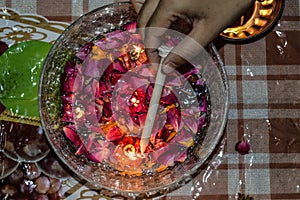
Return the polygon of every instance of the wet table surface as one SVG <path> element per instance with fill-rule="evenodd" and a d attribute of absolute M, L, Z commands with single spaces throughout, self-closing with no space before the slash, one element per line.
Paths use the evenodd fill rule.
<path fill-rule="evenodd" d="M 193 180 L 185 186 L 160 199 L 237 199 L 243 195 L 258 199 L 300 199 L 300 58 L 299 54 L 300 48 L 300 0 L 287 0 L 281 19 L 271 32 L 258 40 L 245 44 L 222 44 L 219 50 L 225 65 L 230 85 L 230 97 L 229 116 L 225 132 L 216 152 L 206 168 Z M 37 39 L 52 42 L 56 39 L 66 26 L 78 18 L 82 14 L 95 8 L 113 2 L 109 0 L 102 1 L 92 0 L 86 1 L 68 0 L 56 1 L 52 0 L 44 1 L 29 0 L 31 1 L 2 0 L 0 4 L 1 17 L 0 22 L 0 39 L 10 45 L 21 42 L 23 38 L 13 39 L 8 37 L 8 33 L 13 34 L 17 31 L 22 31 L 30 35 L 32 39 Z M 96 191 L 91 190 L 68 174 L 55 168 L 47 169 L 47 162 L 58 165 L 52 152 L 46 151 L 47 156 L 29 164 L 23 161 L 6 161 L 15 159 L 1 155 L 1 168 L 6 165 L 12 169 L 6 177 L 2 176 L 0 187 L 3 189 L 8 180 L 20 167 L 24 169 L 39 167 L 44 174 L 51 173 L 56 174 L 62 185 L 60 195 L 67 199 L 123 199 L 119 196 L 108 196 L 106 190 Z M 242 155 L 235 150 L 236 143 L 244 139 L 249 143 L 251 148 L 248 154 Z M 9 127 L 18 133 L 18 126 L 28 126 L 9 122 L 1 116 L 2 132 Z M 9 14 L 13 18 L 4 17 L 3 13 Z M 47 24 L 48 29 L 38 24 Z"/>

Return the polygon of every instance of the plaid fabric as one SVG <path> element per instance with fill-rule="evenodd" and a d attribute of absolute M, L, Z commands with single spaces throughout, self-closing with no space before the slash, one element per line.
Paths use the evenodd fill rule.
<path fill-rule="evenodd" d="M 240 45 L 226 44 L 220 49 L 226 68 L 230 84 L 230 112 L 225 134 L 214 156 L 207 166 L 192 182 L 162 198 L 175 200 L 194 199 L 237 199 L 238 192 L 260 200 L 267 199 L 300 199 L 300 53 L 300 0 L 286 0 L 285 10 L 279 24 L 266 36 L 252 43 Z M 34 13 L 44 16 L 50 20 L 66 22 L 70 23 L 86 12 L 95 8 L 112 2 L 112 0 L 63 0 L 59 1 L 49 0 L 0 0 L 0 6 L 13 8 L 21 13 Z M 251 150 L 249 154 L 242 156 L 235 151 L 235 145 L 243 136 L 251 143 Z M 74 187 L 64 188 L 67 199 L 74 199 L 82 195 L 82 185 L 74 183 Z"/>

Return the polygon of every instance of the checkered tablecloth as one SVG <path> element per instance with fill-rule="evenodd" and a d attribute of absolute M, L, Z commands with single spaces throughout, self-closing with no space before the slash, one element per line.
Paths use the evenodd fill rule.
<path fill-rule="evenodd" d="M 300 0 L 286 0 L 284 12 L 277 26 L 266 36 L 254 42 L 247 44 L 226 44 L 219 50 L 225 64 L 230 84 L 230 104 L 229 117 L 224 137 L 221 142 L 215 155 L 206 168 L 192 182 L 160 199 L 188 199 L 205 199 L 214 200 L 237 199 L 239 193 L 248 195 L 258 200 L 269 199 L 300 199 Z M 21 13 L 33 13 L 43 16 L 52 21 L 58 21 L 70 23 L 78 18 L 82 14 L 100 6 L 113 2 L 112 0 L 0 0 L 0 8 L 12 8 Z M 90 190 L 76 182 L 64 189 L 66 199 L 87 199 L 84 195 L 105 198 L 99 193 Z M 251 143 L 250 154 L 242 155 L 235 151 L 235 144 L 244 137 Z"/>

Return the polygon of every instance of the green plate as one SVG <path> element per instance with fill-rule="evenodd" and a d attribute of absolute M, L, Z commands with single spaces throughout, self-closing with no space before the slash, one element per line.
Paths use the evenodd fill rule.
<path fill-rule="evenodd" d="M 0 102 L 9 110 L 14 114 L 22 116 L 33 117 L 39 117 L 38 106 L 38 90 L 40 75 L 43 65 L 45 59 L 52 45 L 52 44 L 46 42 L 40 41 L 27 41 L 12 46 L 3 53 L 0 57 Z"/>

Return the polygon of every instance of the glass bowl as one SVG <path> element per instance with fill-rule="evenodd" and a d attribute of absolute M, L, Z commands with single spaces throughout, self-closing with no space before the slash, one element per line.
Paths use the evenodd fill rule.
<path fill-rule="evenodd" d="M 103 35 L 117 30 L 121 30 L 133 22 L 138 18 L 131 3 L 117 3 L 96 9 L 84 15 L 68 27 L 65 31 L 56 41 L 46 58 L 41 76 L 39 92 L 39 103 L 41 122 L 48 140 L 54 151 L 62 161 L 74 174 L 78 179 L 86 182 L 87 186 L 94 189 L 107 189 L 111 191 L 125 196 L 144 197 L 156 196 L 168 193 L 185 184 L 200 172 L 218 144 L 224 130 L 227 119 L 229 91 L 228 90 L 228 83 L 224 67 L 221 59 L 216 49 L 213 44 L 209 44 L 206 49 L 208 53 L 204 58 L 199 56 L 189 62 L 198 67 L 196 69 L 197 74 L 201 75 L 202 80 L 204 81 L 209 92 L 209 115 L 205 118 L 210 120 L 205 127 L 203 134 L 192 142 L 193 146 L 188 149 L 185 159 L 181 162 L 177 162 L 171 166 L 156 171 L 144 170 L 139 174 L 131 173 L 122 173 L 120 170 L 110 166 L 103 162 L 97 162 L 88 159 L 86 155 L 78 153 L 78 149 L 74 143 L 70 141 L 70 137 L 67 138 L 64 130 L 65 122 L 62 118 L 63 109 L 62 94 L 62 75 L 64 71 L 66 61 L 79 52 L 85 52 L 81 50 L 91 41 L 98 41 L 104 38 Z M 123 90 L 119 89 L 114 95 L 111 102 L 113 103 L 121 99 L 121 94 Z M 131 78 L 123 79 L 124 83 L 130 82 Z M 139 69 L 145 69 L 142 65 Z M 90 133 L 88 130 L 85 135 Z M 122 76 L 126 77 L 126 73 Z"/>

